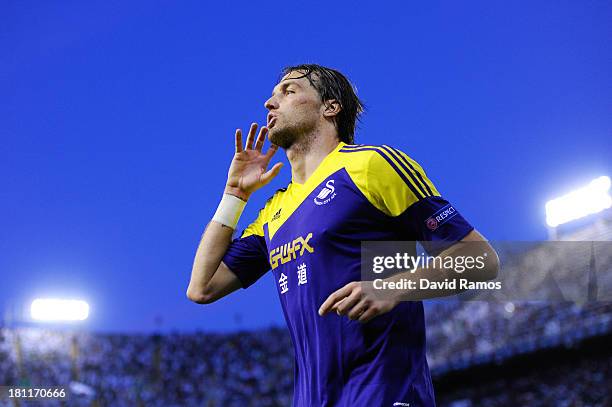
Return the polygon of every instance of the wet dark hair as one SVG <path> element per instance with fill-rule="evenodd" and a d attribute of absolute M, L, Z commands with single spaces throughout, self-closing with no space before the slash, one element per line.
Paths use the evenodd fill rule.
<path fill-rule="evenodd" d="M 297 71 L 303 74 L 317 91 L 323 102 L 333 99 L 340 103 L 341 109 L 334 119 L 340 141 L 350 144 L 354 144 L 354 135 L 357 123 L 365 108 L 364 104 L 358 97 L 353 86 L 343 74 L 336 70 L 315 64 L 300 64 L 302 65 L 291 66 L 283 68 L 281 78 L 289 73 Z"/>

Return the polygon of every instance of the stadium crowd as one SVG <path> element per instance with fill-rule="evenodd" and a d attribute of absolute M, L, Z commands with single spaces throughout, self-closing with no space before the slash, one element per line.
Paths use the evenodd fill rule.
<path fill-rule="evenodd" d="M 497 378 L 489 382 L 484 382 L 477 386 L 462 386 L 457 390 L 448 393 L 438 392 L 437 401 L 440 406 L 457 407 L 477 407 L 481 406 L 494 407 L 519 406 L 542 407 L 569 407 L 610 406 L 612 402 L 609 391 L 612 387 L 612 358 L 609 354 L 607 358 L 589 357 L 570 362 L 562 361 L 555 363 L 551 366 L 534 366 L 519 377 L 510 380 L 506 378 Z"/>
<path fill-rule="evenodd" d="M 612 303 L 606 302 L 588 303 L 582 306 L 572 303 L 558 303 L 553 306 L 541 302 L 535 303 L 524 303 L 516 302 L 498 303 L 482 301 L 472 301 L 464 303 L 449 314 L 448 305 L 438 304 L 429 308 L 426 314 L 427 319 L 428 360 L 434 374 L 441 374 L 447 371 L 466 367 L 476 364 L 498 361 L 517 355 L 564 344 L 572 344 L 588 337 L 612 332 Z"/>
<path fill-rule="evenodd" d="M 90 391 L 83 391 L 81 395 L 73 394 L 69 405 L 142 406 L 283 406 L 290 405 L 293 391 L 293 352 L 289 337 L 284 328 L 273 328 L 257 331 L 222 334 L 203 334 L 131 335 L 75 333 L 28 328 L 0 330 L 0 383 L 7 385 L 46 386 L 72 383 L 85 385 Z"/>
<path fill-rule="evenodd" d="M 293 389 L 293 352 L 290 338 L 285 328 L 274 328 L 223 334 L 208 333 L 145 335 L 92 334 L 30 328 L 0 329 L 0 383 L 7 385 L 58 385 L 72 383 L 74 387 L 70 405 L 129 406 L 290 406 Z M 516 304 L 512 306 L 482 302 L 463 303 L 450 319 L 435 314 L 445 312 L 444 306 L 429 310 L 428 354 L 434 377 L 490 361 L 502 361 L 515 355 L 564 344 L 578 343 L 580 339 L 612 333 L 612 303 L 596 303 L 583 306 L 561 304 L 556 308 L 543 305 Z M 438 394 L 442 405 L 469 406 L 538 405 L 554 396 L 561 400 L 588 400 L 582 396 L 590 393 L 593 403 L 567 405 L 596 405 L 608 395 L 600 394 L 602 388 L 610 388 L 612 357 L 607 359 L 585 361 L 579 366 L 564 366 L 535 371 L 511 384 L 502 380 L 491 385 L 491 389 L 502 388 L 506 391 L 492 391 L 488 394 L 464 392 L 456 395 L 454 402 L 443 394 Z"/>

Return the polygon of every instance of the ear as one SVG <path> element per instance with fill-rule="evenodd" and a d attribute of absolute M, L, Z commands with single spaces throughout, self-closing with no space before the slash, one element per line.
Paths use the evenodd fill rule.
<path fill-rule="evenodd" d="M 337 100 L 333 99 L 324 102 L 324 108 L 323 115 L 326 117 L 333 117 L 338 115 L 342 108 L 340 104 Z"/>

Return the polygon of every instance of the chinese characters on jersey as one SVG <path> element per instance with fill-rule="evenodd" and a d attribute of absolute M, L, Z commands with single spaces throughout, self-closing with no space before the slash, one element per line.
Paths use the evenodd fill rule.
<path fill-rule="evenodd" d="M 308 284 L 307 266 L 305 263 L 302 263 L 297 266 L 297 277 L 298 281 L 297 286 L 304 285 Z M 278 281 L 280 289 L 281 294 L 285 294 L 289 290 L 288 281 L 288 276 L 282 272 Z"/>

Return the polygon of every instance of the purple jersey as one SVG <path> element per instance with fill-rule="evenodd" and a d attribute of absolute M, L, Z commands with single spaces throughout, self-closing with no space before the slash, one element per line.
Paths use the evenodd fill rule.
<path fill-rule="evenodd" d="M 304 184 L 290 183 L 287 188 L 277 191 L 260 212 L 256 220 L 246 228 L 241 237 L 232 242 L 223 260 L 246 288 L 271 269 L 294 346 L 295 362 L 294 407 L 330 406 L 364 406 L 373 407 L 412 406 L 435 406 L 434 394 L 425 352 L 425 330 L 422 302 L 401 302 L 391 311 L 364 324 L 332 313 L 320 317 L 317 310 L 329 295 L 350 282 L 361 280 L 361 242 L 369 240 L 404 240 L 442 243 L 436 247 L 440 250 L 463 238 L 473 229 L 452 205 L 442 198 L 421 167 L 401 151 L 385 146 L 348 145 L 341 143 L 323 161 Z M 440 221 L 431 221 L 441 212 L 453 214 Z"/>

